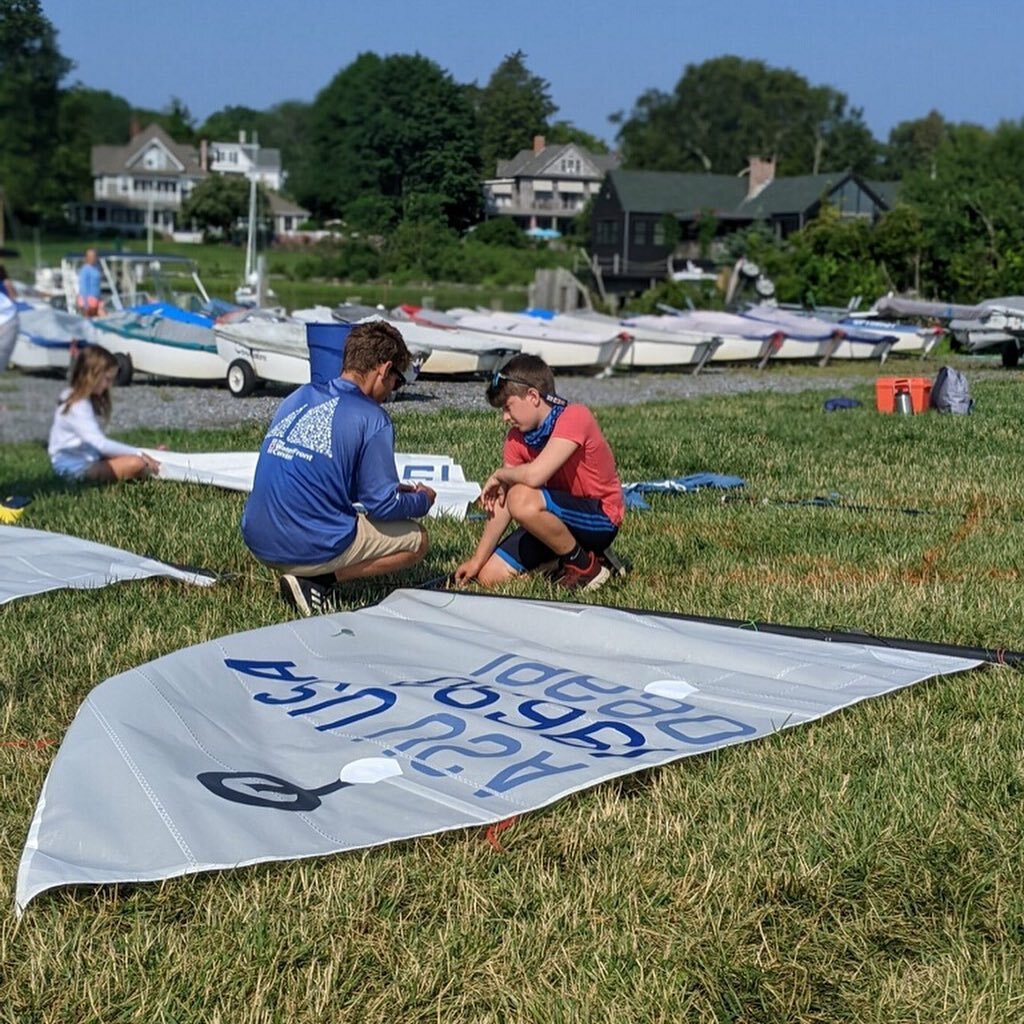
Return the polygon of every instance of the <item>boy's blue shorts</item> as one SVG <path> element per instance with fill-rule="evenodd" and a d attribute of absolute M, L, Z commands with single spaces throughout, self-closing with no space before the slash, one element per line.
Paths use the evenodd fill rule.
<path fill-rule="evenodd" d="M 619 530 L 604 513 L 597 499 L 576 497 L 566 492 L 541 489 L 547 510 L 559 518 L 584 549 L 600 553 L 612 544 Z M 518 573 L 531 571 L 559 557 L 552 550 L 520 526 L 507 536 L 494 552 Z"/>

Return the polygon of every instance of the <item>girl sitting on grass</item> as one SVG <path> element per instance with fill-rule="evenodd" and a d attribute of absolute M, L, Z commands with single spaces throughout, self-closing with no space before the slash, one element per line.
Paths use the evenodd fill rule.
<path fill-rule="evenodd" d="M 104 482 L 142 478 L 159 473 L 159 463 L 138 448 L 107 439 L 103 431 L 111 412 L 110 390 L 117 376 L 117 364 L 113 355 L 102 347 L 88 346 L 75 359 L 71 377 L 71 385 L 62 392 L 49 435 L 48 451 L 52 465 L 57 475 L 71 479 Z"/>

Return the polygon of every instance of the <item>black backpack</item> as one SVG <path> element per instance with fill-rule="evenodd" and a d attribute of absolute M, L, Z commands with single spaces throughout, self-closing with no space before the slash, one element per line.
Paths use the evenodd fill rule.
<path fill-rule="evenodd" d="M 942 366 L 938 372 L 932 386 L 930 400 L 931 407 L 940 413 L 969 414 L 974 404 L 966 377 L 963 373 L 949 366 Z"/>

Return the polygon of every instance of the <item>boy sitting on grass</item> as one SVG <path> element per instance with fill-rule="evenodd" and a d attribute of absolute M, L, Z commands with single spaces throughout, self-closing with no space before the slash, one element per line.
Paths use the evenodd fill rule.
<path fill-rule="evenodd" d="M 624 515 L 624 499 L 612 452 L 589 408 L 556 396 L 553 373 L 541 357 L 523 354 L 514 358 L 494 374 L 486 394 L 489 404 L 502 411 L 503 421 L 511 426 L 504 443 L 503 465 L 489 476 L 482 489 L 481 500 L 489 518 L 474 554 L 455 571 L 455 581 L 461 585 L 473 579 L 487 588 L 538 568 L 555 569 L 557 583 L 568 589 L 596 590 L 611 576 L 602 556 L 614 540 Z M 518 527 L 501 540 L 509 524 Z"/>

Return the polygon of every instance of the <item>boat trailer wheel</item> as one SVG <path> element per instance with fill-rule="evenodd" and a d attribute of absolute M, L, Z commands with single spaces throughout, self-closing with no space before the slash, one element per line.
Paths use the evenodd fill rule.
<path fill-rule="evenodd" d="M 241 360 L 235 360 L 229 365 L 226 377 L 227 387 L 232 395 L 239 398 L 248 396 L 256 390 L 258 382 L 255 372 L 248 362 Z"/>

